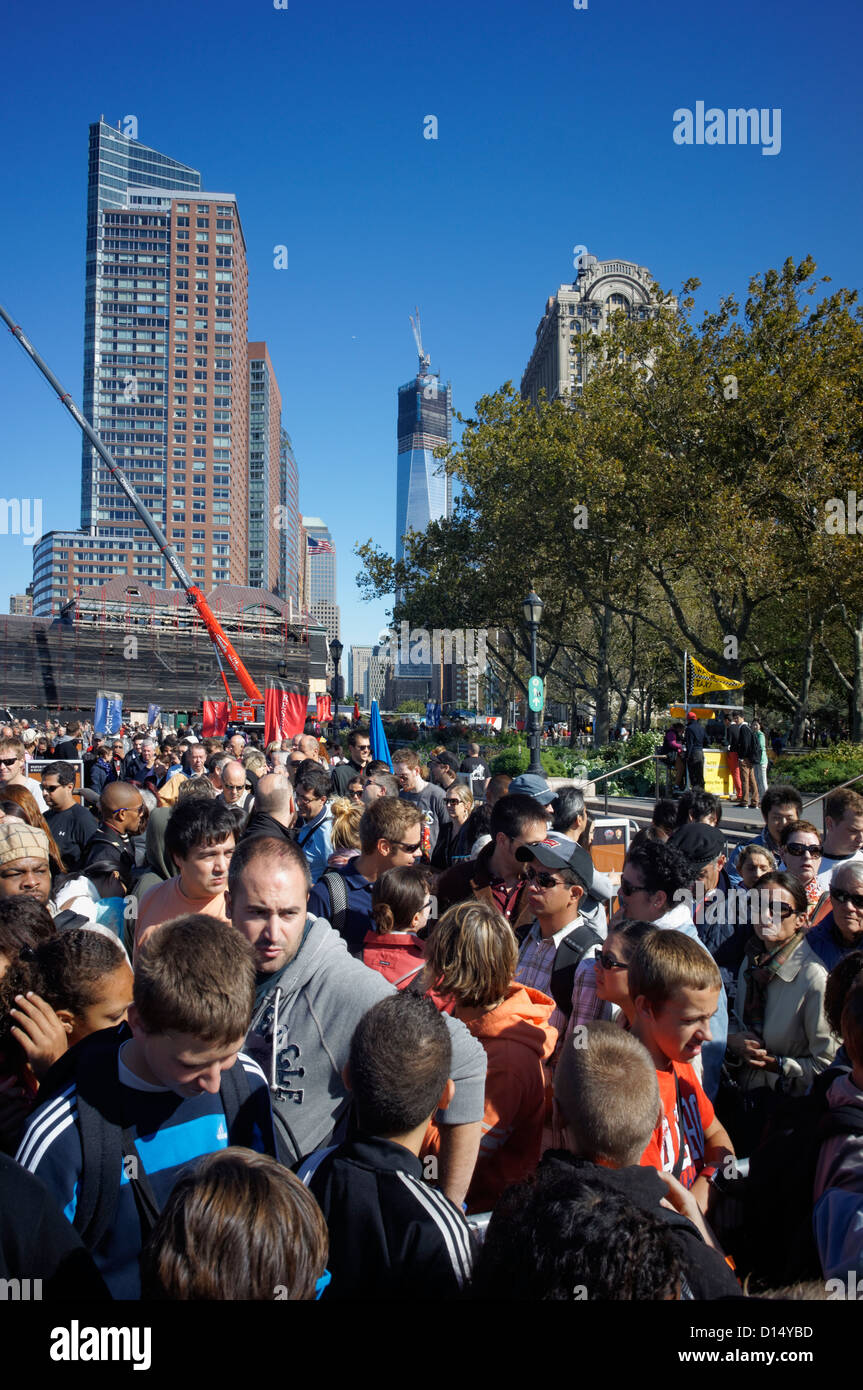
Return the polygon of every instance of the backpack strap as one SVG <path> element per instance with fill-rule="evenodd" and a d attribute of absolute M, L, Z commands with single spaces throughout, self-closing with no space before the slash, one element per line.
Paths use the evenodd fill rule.
<path fill-rule="evenodd" d="M 325 873 L 320 880 L 326 887 L 330 902 L 330 923 L 340 936 L 345 937 L 345 926 L 348 908 L 348 898 L 347 887 L 341 874 L 330 870 Z"/>
<path fill-rule="evenodd" d="M 232 1068 L 222 1073 L 220 1095 L 230 1145 L 250 1148 L 254 1147 L 253 1141 L 255 1133 L 255 1110 L 252 1100 L 252 1088 L 248 1072 L 239 1057 Z M 277 1156 L 271 1153 L 271 1157 Z"/>
<path fill-rule="evenodd" d="M 586 953 L 592 946 L 600 944 L 602 939 L 599 933 L 588 923 L 583 924 L 564 937 L 557 949 L 550 978 L 550 992 L 558 1008 L 569 1018 L 572 1011 L 572 994 L 575 973 Z"/>

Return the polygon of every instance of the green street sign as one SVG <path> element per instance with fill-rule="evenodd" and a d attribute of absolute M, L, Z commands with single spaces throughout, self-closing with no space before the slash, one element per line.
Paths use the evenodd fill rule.
<path fill-rule="evenodd" d="M 537 676 L 529 678 L 528 687 L 528 702 L 530 710 L 536 712 L 541 712 L 544 705 L 544 691 L 543 682 L 541 678 Z"/>

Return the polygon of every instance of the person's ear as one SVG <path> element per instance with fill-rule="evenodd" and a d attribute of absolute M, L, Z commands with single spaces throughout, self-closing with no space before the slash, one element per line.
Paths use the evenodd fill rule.
<path fill-rule="evenodd" d="M 379 856 L 386 858 L 390 857 L 392 850 L 390 841 L 382 838 L 378 840 L 376 847 L 376 851 Z"/>
<path fill-rule="evenodd" d="M 138 1009 L 134 1002 L 130 1002 L 127 1012 L 127 1021 L 131 1030 L 136 1037 L 146 1031 L 143 1027 Z"/>
<path fill-rule="evenodd" d="M 436 1109 L 447 1109 L 455 1095 L 455 1082 L 450 1078 L 446 1082 L 437 1105 Z"/>
<path fill-rule="evenodd" d="M 74 1026 L 74 1017 L 71 1011 L 65 1008 L 56 1008 L 54 1012 L 62 1024 L 64 1029 L 67 1034 L 71 1034 Z"/>
<path fill-rule="evenodd" d="M 718 857 L 718 869 L 720 873 L 723 869 L 727 861 L 727 856 L 724 854 L 720 854 Z"/>
<path fill-rule="evenodd" d="M 230 890 L 226 888 L 224 895 L 224 903 L 226 916 L 228 920 L 232 920 L 232 903 Z"/>
<path fill-rule="evenodd" d="M 646 1019 L 653 1021 L 654 1017 L 653 1007 L 645 996 L 639 995 L 633 1000 L 637 1014 Z"/>

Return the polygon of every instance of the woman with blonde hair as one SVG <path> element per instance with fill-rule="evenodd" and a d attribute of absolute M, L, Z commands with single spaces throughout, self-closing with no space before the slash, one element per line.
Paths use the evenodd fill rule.
<path fill-rule="evenodd" d="M 333 850 L 328 860 L 328 868 L 343 867 L 361 852 L 359 826 L 365 806 L 346 797 L 338 797 L 331 800 L 332 831 L 331 835 Z"/>
<path fill-rule="evenodd" d="M 469 787 L 465 783 L 454 782 L 444 791 L 444 805 L 448 815 L 448 820 L 442 828 L 431 861 L 433 867 L 440 869 L 447 869 L 454 863 L 470 858 L 472 834 L 469 838 L 466 827 L 474 805 L 473 795 Z"/>
<path fill-rule="evenodd" d="M 467 1198 L 468 1212 L 489 1211 L 505 1188 L 531 1174 L 539 1162 L 546 1109 L 546 1077 L 544 1063 L 553 1054 L 558 1031 L 548 1024 L 555 1003 L 542 993 L 513 981 L 519 952 L 513 929 L 496 907 L 472 899 L 446 911 L 426 944 L 427 962 L 416 988 L 430 988 L 454 1001 L 452 1012 L 484 1046 L 488 1064 L 480 1150 Z M 437 1150 L 439 1135 L 432 1125 L 428 1141 L 430 1149 Z"/>

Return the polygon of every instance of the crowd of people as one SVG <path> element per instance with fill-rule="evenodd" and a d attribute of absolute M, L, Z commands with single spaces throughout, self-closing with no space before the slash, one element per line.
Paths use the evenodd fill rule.
<path fill-rule="evenodd" d="M 391 764 L 373 760 L 369 732 L 355 724 L 343 748 L 313 730 L 273 744 L 235 728 L 226 738 L 137 729 L 105 742 L 79 723 L 32 727 L 24 720 L 0 728 L 0 1279 L 41 1279 L 44 1297 L 164 1300 L 372 1299 L 675 1300 L 739 1298 L 863 1275 L 863 797 L 847 788 L 826 797 L 822 834 L 790 784 L 761 785 L 752 726 L 736 726 L 742 802 L 758 805 L 764 828 L 745 845 L 727 845 L 720 801 L 700 786 L 656 803 L 651 821 L 628 841 L 621 873 L 600 873 L 590 851 L 595 826 L 580 791 L 531 774 L 493 776 L 482 751 L 396 749 Z"/>

